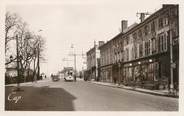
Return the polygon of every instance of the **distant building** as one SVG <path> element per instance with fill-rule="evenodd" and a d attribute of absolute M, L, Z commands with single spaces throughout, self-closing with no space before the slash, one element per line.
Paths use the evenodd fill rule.
<path fill-rule="evenodd" d="M 6 68 L 5 77 L 5 82 L 6 84 L 15 83 L 17 82 L 16 77 L 17 79 L 17 68 L 12 67 L 8 67 Z M 20 78 L 20 82 L 25 82 L 32 81 L 33 77 L 33 70 L 32 69 L 28 69 L 24 71 L 22 78 L 18 77 Z"/>
<path fill-rule="evenodd" d="M 100 81 L 107 82 L 113 82 L 112 71 L 113 58 L 112 43 L 113 42 L 109 41 L 107 42 L 103 45 L 99 47 L 100 53 Z"/>
<path fill-rule="evenodd" d="M 92 48 L 86 53 L 87 57 L 87 73 L 86 77 L 87 75 L 87 80 L 94 80 L 98 81 L 99 79 L 99 67 L 100 63 L 99 65 L 100 52 L 98 48 L 100 48 L 98 47 L 104 44 L 104 43 L 103 41 L 99 41 L 99 42 L 98 46 L 95 41 L 94 46 L 93 48 Z"/>

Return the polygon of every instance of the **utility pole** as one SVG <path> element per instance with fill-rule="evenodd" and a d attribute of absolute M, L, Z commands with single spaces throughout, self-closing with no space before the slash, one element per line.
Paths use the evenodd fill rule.
<path fill-rule="evenodd" d="M 62 61 L 66 61 L 67 62 L 67 66 L 66 64 L 67 68 L 69 64 L 68 65 L 68 61 L 72 61 L 74 60 L 70 60 L 66 58 L 63 58 Z"/>
<path fill-rule="evenodd" d="M 75 49 L 72 54 L 69 54 L 69 56 L 73 56 L 74 58 L 74 68 L 75 72 L 74 70 L 75 74 L 74 79 L 76 82 L 76 76 L 77 72 L 76 61 L 77 58 L 75 57 L 79 56 L 83 56 L 83 54 L 76 54 L 75 51 Z M 71 47 L 72 48 L 74 49 L 73 43 Z"/>
<path fill-rule="evenodd" d="M 18 40 L 18 35 L 16 35 L 16 45 L 17 59 L 17 80 L 16 78 L 17 82 L 17 91 L 21 90 L 20 89 L 20 78 L 19 80 L 20 76 L 19 63 L 20 58 L 19 55 L 19 50 L 18 43 L 19 45 Z"/>
<path fill-rule="evenodd" d="M 76 82 L 76 75 L 77 73 L 76 68 L 77 70 L 76 65 L 76 54 L 74 52 L 74 63 L 75 71 L 75 75 L 74 79 Z"/>

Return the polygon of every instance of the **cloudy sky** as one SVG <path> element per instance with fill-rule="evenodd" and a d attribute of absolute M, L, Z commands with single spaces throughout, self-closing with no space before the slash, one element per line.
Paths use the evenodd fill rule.
<path fill-rule="evenodd" d="M 151 2 L 148 0 L 139 0 L 139 3 L 132 0 L 125 0 L 127 1 L 119 0 L 66 0 L 59 2 L 39 3 L 29 4 L 31 3 L 19 4 L 20 3 L 13 4 L 9 4 L 6 6 L 6 10 L 11 12 L 18 13 L 29 25 L 30 30 L 34 31 L 35 33 L 40 34 L 46 38 L 46 45 L 45 56 L 48 62 L 42 63 L 41 67 L 41 71 L 45 72 L 48 74 L 56 72 L 62 69 L 63 66 L 73 66 L 73 61 L 67 62 L 62 61 L 63 58 L 67 58 L 71 60 L 73 58 L 68 56 L 68 53 L 72 51 L 71 44 L 74 44 L 75 50 L 78 54 L 84 53 L 88 50 L 93 47 L 94 41 L 104 40 L 105 41 L 109 40 L 117 34 L 118 34 L 121 26 L 121 20 L 128 20 L 128 26 L 135 22 L 139 22 L 139 19 L 136 15 L 137 12 L 148 12 L 152 13 L 161 8 L 161 3 L 159 0 L 155 0 Z M 81 56 L 77 56 L 77 68 L 78 70 L 82 68 L 82 60 Z M 41 28 L 44 31 L 38 32 Z"/>

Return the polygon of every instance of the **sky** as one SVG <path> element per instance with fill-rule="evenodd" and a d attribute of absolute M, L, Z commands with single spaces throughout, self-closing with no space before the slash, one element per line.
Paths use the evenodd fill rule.
<path fill-rule="evenodd" d="M 22 19 L 28 23 L 30 30 L 45 37 L 46 43 L 44 54 L 47 61 L 41 63 L 41 72 L 45 72 L 47 74 L 55 73 L 61 70 L 65 66 L 73 66 L 73 57 L 67 55 L 76 49 L 74 51 L 78 54 L 84 53 L 94 46 L 94 41 L 107 41 L 111 39 L 118 34 L 121 26 L 121 20 L 128 20 L 128 26 L 135 22 L 139 23 L 139 17 L 135 16 L 137 12 L 148 12 L 153 13 L 157 10 L 163 6 L 159 0 L 155 0 L 151 2 L 148 0 L 139 0 L 139 3 L 132 0 L 125 0 L 127 1 L 119 0 L 85 0 L 77 0 L 75 1 L 71 0 L 66 1 L 68 2 L 64 1 L 57 4 L 53 2 L 48 4 L 43 3 L 39 4 L 36 3 L 32 4 L 28 3 L 22 4 L 10 4 L 6 6 L 6 10 L 18 14 Z M 77 56 L 77 70 L 81 70 L 84 65 L 82 65 L 83 60 L 81 56 Z M 64 58 L 71 60 L 67 62 L 62 60 Z M 70 48 L 72 43 L 74 45 L 74 49 Z M 41 29 L 44 31 L 37 32 Z"/>

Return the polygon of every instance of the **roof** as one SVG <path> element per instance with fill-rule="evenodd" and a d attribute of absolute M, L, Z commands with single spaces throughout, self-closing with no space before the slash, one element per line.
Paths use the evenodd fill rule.
<path fill-rule="evenodd" d="M 136 23 L 134 23 L 125 29 L 123 32 L 124 33 L 128 32 L 130 30 L 137 25 L 139 24 L 135 22 Z"/>
<path fill-rule="evenodd" d="M 99 47 L 99 49 L 100 49 L 106 46 L 107 44 L 113 40 L 114 40 L 120 36 L 127 32 L 131 29 L 137 25 L 139 24 L 137 23 L 135 23 L 131 25 L 124 30 L 123 33 L 121 32 L 114 37 L 109 41 L 108 41 Z"/>
<path fill-rule="evenodd" d="M 129 34 L 132 30 L 135 30 L 140 27 L 144 25 L 144 23 L 148 22 L 150 20 L 156 16 L 158 15 L 156 14 L 158 14 L 164 9 L 166 9 L 177 5 L 162 5 L 164 6 L 157 11 L 148 17 L 142 22 L 138 24 L 139 23 L 135 23 L 130 26 L 126 29 L 125 30 L 123 33 L 121 32 L 114 37 L 109 41 L 105 43 L 101 46 L 98 48 L 101 49 L 104 47 L 110 42 L 117 38 L 121 35 L 125 35 Z"/>
<path fill-rule="evenodd" d="M 136 25 L 132 28 L 125 32 L 124 35 L 126 35 L 132 32 L 132 31 L 137 29 L 143 26 L 144 26 L 144 24 L 148 22 L 158 16 L 158 14 L 164 11 L 163 9 L 167 9 L 175 6 L 177 5 L 162 5 L 164 6 L 157 11 L 148 17 L 142 22 Z"/>
<path fill-rule="evenodd" d="M 91 54 L 89 53 L 95 51 L 95 49 L 97 46 L 98 45 L 95 46 L 88 51 L 87 52 L 86 54 L 89 55 L 87 54 Z"/>

